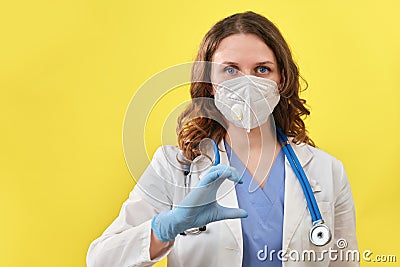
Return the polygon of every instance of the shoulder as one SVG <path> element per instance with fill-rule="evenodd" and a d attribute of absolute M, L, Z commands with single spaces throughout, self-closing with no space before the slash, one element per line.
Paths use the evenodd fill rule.
<path fill-rule="evenodd" d="M 326 188 L 330 188 L 337 192 L 342 187 L 348 183 L 347 178 L 344 167 L 341 161 L 334 156 L 323 150 L 306 144 L 299 144 L 297 145 L 292 143 L 292 146 L 310 179 L 317 181 L 321 184 L 324 184 Z"/>
<path fill-rule="evenodd" d="M 342 162 L 339 159 L 325 151 L 319 148 L 313 147 L 309 145 L 307 145 L 312 152 L 315 160 L 321 162 L 325 162 L 331 165 L 332 169 L 334 172 L 338 172 L 340 174 L 344 171 L 344 167 Z"/>
<path fill-rule="evenodd" d="M 310 162 L 316 162 L 319 164 L 328 165 L 332 165 L 332 168 L 339 169 L 343 168 L 343 164 L 342 163 L 339 159 L 325 151 L 321 149 L 304 143 L 298 144 L 291 143 L 292 147 L 293 147 L 297 154 L 310 160 Z"/>
<path fill-rule="evenodd" d="M 178 156 L 180 152 L 179 148 L 177 146 L 169 145 L 165 145 L 157 148 L 153 156 L 152 161 L 169 162 L 177 162 Z"/>
<path fill-rule="evenodd" d="M 295 145 L 298 151 L 306 150 L 310 155 L 310 159 L 308 163 L 305 168 L 311 179 L 316 180 L 323 189 L 324 187 L 324 192 L 335 196 L 339 195 L 341 191 L 345 188 L 350 188 L 349 181 L 343 163 L 339 159 L 325 151 L 319 148 L 314 147 L 306 144 L 302 144 L 300 145 Z M 304 154 L 306 152 L 300 152 Z"/>
<path fill-rule="evenodd" d="M 153 156 L 151 163 L 152 167 L 158 169 L 162 169 L 162 170 L 170 173 L 181 172 L 185 170 L 185 166 L 183 163 L 183 158 L 182 154 L 180 150 L 177 146 L 169 145 L 166 145 L 158 147 Z"/>

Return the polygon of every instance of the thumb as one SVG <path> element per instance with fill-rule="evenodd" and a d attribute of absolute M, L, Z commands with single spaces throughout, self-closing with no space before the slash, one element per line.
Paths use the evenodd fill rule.
<path fill-rule="evenodd" d="M 238 208 L 229 208 L 221 206 L 219 206 L 219 212 L 218 210 L 217 220 L 232 219 L 240 218 L 244 218 L 248 217 L 248 213 L 246 210 Z"/>

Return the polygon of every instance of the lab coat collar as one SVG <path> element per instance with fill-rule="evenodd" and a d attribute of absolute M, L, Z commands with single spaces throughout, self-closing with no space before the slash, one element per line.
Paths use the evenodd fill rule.
<path fill-rule="evenodd" d="M 309 163 L 312 158 L 313 154 L 309 147 L 305 144 L 302 144 L 304 143 L 298 145 L 293 142 L 293 138 L 292 137 L 288 138 L 288 139 L 300 162 L 303 168 Z"/>

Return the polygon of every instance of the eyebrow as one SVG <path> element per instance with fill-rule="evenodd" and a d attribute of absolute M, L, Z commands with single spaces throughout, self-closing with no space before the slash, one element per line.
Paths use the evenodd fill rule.
<path fill-rule="evenodd" d="M 257 65 L 267 64 L 271 64 L 274 65 L 274 62 L 270 61 L 265 61 L 257 63 Z"/>
<path fill-rule="evenodd" d="M 254 65 L 257 65 L 270 64 L 274 65 L 274 62 L 270 61 L 261 61 L 263 62 L 259 62 Z M 225 61 L 221 64 L 228 65 L 237 65 L 235 66 L 239 65 L 238 63 L 229 61 Z"/>

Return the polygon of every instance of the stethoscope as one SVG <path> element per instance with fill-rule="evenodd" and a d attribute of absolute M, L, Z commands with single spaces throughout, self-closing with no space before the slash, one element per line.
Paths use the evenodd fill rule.
<path fill-rule="evenodd" d="M 304 171 L 293 149 L 290 144 L 287 137 L 281 129 L 277 127 L 277 134 L 278 140 L 281 145 L 286 157 L 288 160 L 295 174 L 298 179 L 303 191 L 311 217 L 312 221 L 312 226 L 309 232 L 309 238 L 311 243 L 317 246 L 323 246 L 329 243 L 332 236 L 329 227 L 325 224 L 323 220 L 314 195 L 311 188 L 310 184 Z M 213 146 L 215 158 L 213 164 L 213 166 L 220 164 L 220 155 L 219 150 L 217 145 L 213 140 Z M 206 230 L 206 226 L 187 230 L 184 232 L 180 235 L 194 234 L 198 234 Z M 189 175 L 185 172 L 185 176 Z"/>
<path fill-rule="evenodd" d="M 299 181 L 306 199 L 308 208 L 310 212 L 312 220 L 312 226 L 309 232 L 309 238 L 311 243 L 317 246 L 323 246 L 330 242 L 331 238 L 331 233 L 329 227 L 324 223 L 314 195 L 311 188 L 310 184 L 304 171 L 297 157 L 286 136 L 282 130 L 277 126 L 277 134 L 278 140 L 281 145 L 284 152 L 293 170 Z"/>

